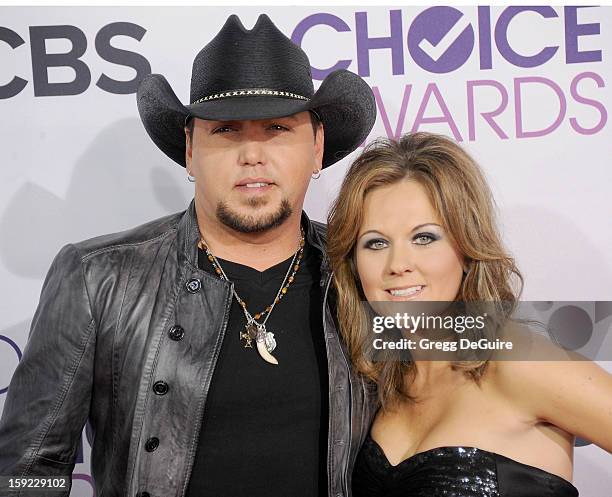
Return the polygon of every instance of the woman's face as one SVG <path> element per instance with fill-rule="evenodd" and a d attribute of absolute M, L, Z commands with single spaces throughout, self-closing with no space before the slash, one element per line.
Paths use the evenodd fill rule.
<path fill-rule="evenodd" d="M 459 292 L 464 266 L 464 259 L 451 242 L 430 202 L 425 190 L 419 183 L 411 180 L 404 180 L 398 183 L 374 189 L 365 198 L 363 223 L 359 231 L 355 249 L 357 270 L 367 301 L 453 301 Z"/>

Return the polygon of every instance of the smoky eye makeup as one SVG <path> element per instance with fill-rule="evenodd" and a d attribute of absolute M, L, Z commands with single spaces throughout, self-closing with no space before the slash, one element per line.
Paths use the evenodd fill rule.
<path fill-rule="evenodd" d="M 372 230 L 363 234 L 359 243 L 360 248 L 364 249 L 379 250 L 388 247 L 390 243 L 389 240 L 376 231 Z M 443 233 L 438 233 L 435 228 L 440 225 L 429 223 L 434 229 L 418 231 L 409 237 L 410 242 L 416 245 L 428 245 L 443 238 Z M 425 224 L 416 227 L 415 229 L 417 230 L 426 226 Z"/>
<path fill-rule="evenodd" d="M 371 238 L 367 238 L 361 241 L 361 247 L 365 249 L 378 250 L 384 248 L 388 245 L 388 241 L 381 237 L 373 237 Z"/>
<path fill-rule="evenodd" d="M 441 235 L 436 233 L 430 232 L 420 232 L 413 235 L 412 240 L 414 244 L 421 245 L 428 245 L 433 242 L 442 239 Z"/>

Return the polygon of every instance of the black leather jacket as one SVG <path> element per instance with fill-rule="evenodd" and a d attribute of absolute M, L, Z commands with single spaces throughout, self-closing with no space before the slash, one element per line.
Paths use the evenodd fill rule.
<path fill-rule="evenodd" d="M 112 234 L 65 246 L 56 256 L 46 277 L 27 346 L 12 379 L 0 423 L 0 475 L 27 476 L 71 476 L 78 443 L 85 422 L 90 422 L 93 433 L 91 467 L 97 497 L 176 497 L 185 495 L 194 459 L 204 406 L 228 320 L 232 298 L 231 285 L 200 270 L 197 265 L 197 242 L 199 238 L 194 202 L 185 212 L 161 218 L 128 231 Z M 349 496 L 352 467 L 375 410 L 372 388 L 351 371 L 346 351 L 338 336 L 330 303 L 331 274 L 324 249 L 325 226 L 303 217 L 308 242 L 322 252 L 323 322 L 329 370 L 328 492 L 330 497 Z M 40 497 L 40 491 L 23 490 L 10 495 Z M 69 496 L 69 491 L 52 495 Z"/>

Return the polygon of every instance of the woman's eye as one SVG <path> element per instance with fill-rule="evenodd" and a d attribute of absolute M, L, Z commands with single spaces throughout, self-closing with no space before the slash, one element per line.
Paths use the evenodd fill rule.
<path fill-rule="evenodd" d="M 413 238 L 413 242 L 418 245 L 427 245 L 438 239 L 438 237 L 430 233 L 422 233 L 417 235 Z"/>
<path fill-rule="evenodd" d="M 387 242 L 384 240 L 379 239 L 375 239 L 366 242 L 365 247 L 369 249 L 375 250 L 379 250 L 384 248 L 387 246 Z"/>

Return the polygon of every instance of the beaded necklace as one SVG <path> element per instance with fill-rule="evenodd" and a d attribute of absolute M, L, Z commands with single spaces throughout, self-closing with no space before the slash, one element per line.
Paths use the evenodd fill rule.
<path fill-rule="evenodd" d="M 244 348 L 253 348 L 252 341 L 255 340 L 257 349 L 263 359 L 272 364 L 278 364 L 278 360 L 271 354 L 277 345 L 274 334 L 266 329 L 266 323 L 274 308 L 287 292 L 294 280 L 302 259 L 304 250 L 304 230 L 300 228 L 301 235 L 298 249 L 293 256 L 292 260 L 284 279 L 272 303 L 263 310 L 253 315 L 248 311 L 246 302 L 238 295 L 233 286 L 232 291 L 245 316 L 246 320 L 245 330 L 241 332 L 239 338 L 245 341 Z M 218 260 L 211 252 L 203 236 L 202 235 L 197 247 L 204 250 L 216 273 L 221 279 L 231 283 Z M 258 321 L 265 316 L 263 322 Z"/>

